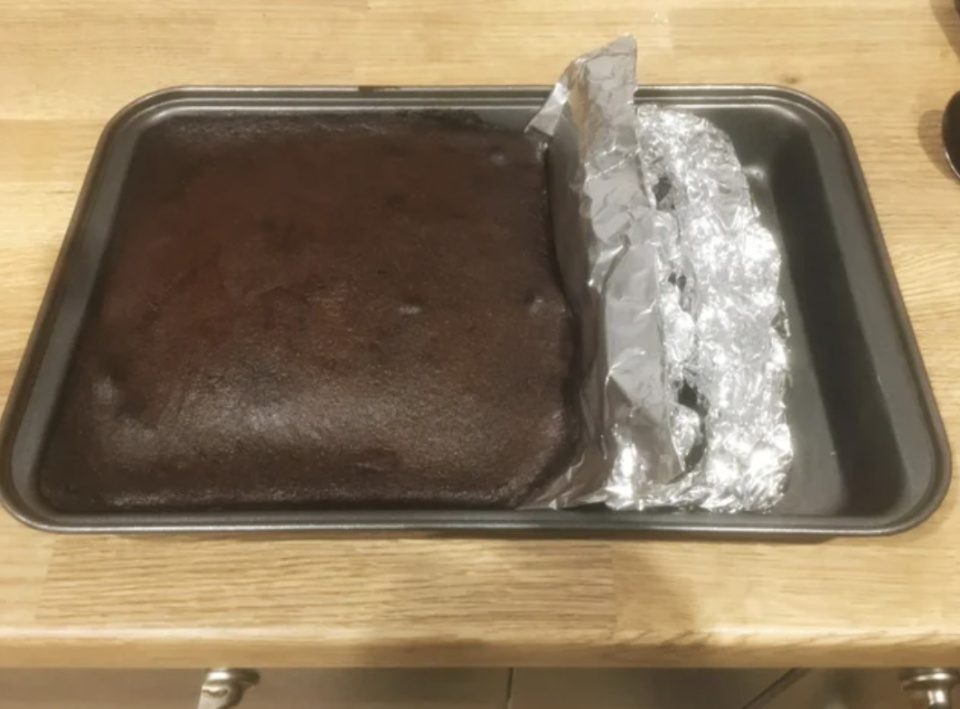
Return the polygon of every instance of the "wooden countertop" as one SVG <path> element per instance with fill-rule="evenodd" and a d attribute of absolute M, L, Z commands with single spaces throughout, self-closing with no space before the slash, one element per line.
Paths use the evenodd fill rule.
<path fill-rule="evenodd" d="M 0 665 L 499 665 L 514 664 L 787 665 L 960 664 L 960 509 L 956 487 L 936 516 L 917 530 L 894 538 L 836 541 L 819 545 L 630 541 L 567 541 L 365 536 L 282 539 L 59 537 L 28 530 L 0 512 Z M 541 84 L 553 82 L 570 58 L 629 30 L 639 39 L 641 79 L 651 83 L 773 83 L 806 90 L 838 111 L 852 132 L 950 437 L 960 442 L 960 184 L 948 176 L 938 153 L 939 112 L 960 84 L 960 26 L 949 0 L 595 0 L 330 0 L 322 3 L 292 0 L 50 0 L 0 0 L 0 392 L 9 389 L 97 136 L 108 117 L 140 94 L 175 84 Z"/>

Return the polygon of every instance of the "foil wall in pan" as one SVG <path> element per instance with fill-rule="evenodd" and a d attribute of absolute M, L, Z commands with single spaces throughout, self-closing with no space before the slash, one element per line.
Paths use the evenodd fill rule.
<path fill-rule="evenodd" d="M 558 257 L 565 288 L 581 326 L 584 457 L 531 505 L 558 508 L 600 501 L 615 509 L 680 507 L 732 512 L 770 509 L 781 497 L 793 452 L 783 399 L 788 374 L 786 320 L 778 289 L 781 256 L 771 234 L 761 225 L 745 173 L 727 136 L 708 121 L 681 111 L 634 105 L 636 44 L 628 36 L 572 62 L 530 127 L 551 137 L 548 158 Z"/>

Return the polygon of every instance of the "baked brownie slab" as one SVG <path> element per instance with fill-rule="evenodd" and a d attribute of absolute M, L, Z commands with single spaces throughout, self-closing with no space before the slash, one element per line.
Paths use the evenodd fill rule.
<path fill-rule="evenodd" d="M 169 119 L 145 131 L 135 148 L 97 289 L 71 365 L 40 469 L 40 493 L 59 510 L 78 512 L 162 510 L 328 508 L 510 508 L 568 466 L 575 444 L 572 328 L 552 254 L 544 170 L 534 146 L 523 136 L 459 116 L 373 113 L 318 117 L 231 116 Z"/>

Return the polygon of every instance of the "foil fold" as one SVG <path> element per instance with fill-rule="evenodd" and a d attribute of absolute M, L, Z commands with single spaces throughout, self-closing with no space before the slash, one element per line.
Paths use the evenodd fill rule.
<path fill-rule="evenodd" d="M 749 183 L 729 137 L 711 123 L 690 113 L 649 105 L 634 105 L 636 45 L 630 36 L 574 60 L 528 128 L 549 137 L 547 157 L 557 256 L 567 297 L 580 325 L 582 458 L 527 506 L 559 508 L 600 502 L 619 510 L 655 507 L 699 508 L 727 512 L 768 510 L 781 499 L 793 454 L 783 397 L 788 380 L 787 321 L 778 289 L 781 262 L 778 247 L 753 203 Z"/>

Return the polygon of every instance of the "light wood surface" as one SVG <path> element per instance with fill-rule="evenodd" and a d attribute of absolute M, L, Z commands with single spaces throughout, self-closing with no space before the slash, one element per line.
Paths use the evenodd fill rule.
<path fill-rule="evenodd" d="M 112 666 L 493 665 L 519 664 L 785 665 L 960 664 L 960 509 L 955 491 L 932 520 L 913 532 L 886 539 L 836 541 L 819 545 L 630 541 L 568 541 L 372 536 L 273 538 L 180 538 L 56 537 L 28 530 L 0 512 L 0 664 Z M 541 84 L 552 82 L 571 57 L 628 30 L 640 41 L 640 76 L 649 83 L 755 82 L 791 85 L 819 97 L 840 113 L 852 132 L 950 437 L 960 442 L 960 184 L 948 176 L 938 155 L 939 112 L 960 82 L 960 24 L 947 0 L 374 0 L 0 0 L 0 392 L 8 390 L 98 134 L 105 121 L 126 102 L 144 93 L 174 84 Z"/>

